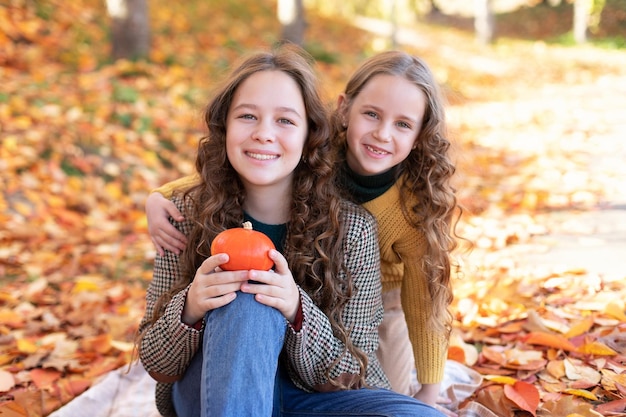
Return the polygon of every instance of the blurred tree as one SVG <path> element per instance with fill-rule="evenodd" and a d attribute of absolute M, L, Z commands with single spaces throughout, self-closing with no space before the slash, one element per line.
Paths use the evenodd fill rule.
<path fill-rule="evenodd" d="M 112 46 L 112 57 L 114 60 L 121 59 L 140 59 L 148 57 L 150 49 L 150 30 L 147 0 L 106 0 L 107 9 L 108 13 L 112 20 L 111 32 Z"/>
<path fill-rule="evenodd" d="M 587 42 L 588 25 L 590 21 L 591 10 L 593 5 L 593 0 L 574 0 L 574 15 L 573 28 L 574 38 L 577 43 L 581 44 Z"/>
<path fill-rule="evenodd" d="M 474 9 L 475 13 L 474 18 L 474 22 L 475 34 L 478 41 L 483 44 L 488 44 L 492 42 L 495 28 L 495 24 L 491 0 L 474 0 Z"/>
<path fill-rule="evenodd" d="M 587 42 L 588 37 L 588 33 L 598 28 L 600 24 L 600 18 L 607 0 L 566 0 L 570 3 L 573 3 L 574 10 L 573 27 L 573 32 L 574 40 L 579 44 Z M 549 5 L 554 6 L 561 4 L 562 0 L 543 0 L 544 4 L 546 1 Z"/>
<path fill-rule="evenodd" d="M 303 0 L 278 0 L 277 5 L 277 11 L 278 19 L 282 26 L 281 40 L 286 40 L 299 45 L 302 45 L 304 41 L 304 34 L 306 27 L 306 22 L 304 12 Z"/>

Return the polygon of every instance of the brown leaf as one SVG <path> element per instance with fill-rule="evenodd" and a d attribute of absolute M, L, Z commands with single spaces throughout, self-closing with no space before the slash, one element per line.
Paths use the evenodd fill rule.
<path fill-rule="evenodd" d="M 476 395 L 476 401 L 484 406 L 500 417 L 514 417 L 515 413 L 513 409 L 514 403 L 509 400 L 504 394 L 503 386 L 497 385 L 492 385 L 478 391 Z"/>
<path fill-rule="evenodd" d="M 626 411 L 626 397 L 621 399 L 612 401 L 606 403 L 600 404 L 596 407 L 596 410 L 604 415 L 608 415 L 613 412 L 622 412 Z"/>

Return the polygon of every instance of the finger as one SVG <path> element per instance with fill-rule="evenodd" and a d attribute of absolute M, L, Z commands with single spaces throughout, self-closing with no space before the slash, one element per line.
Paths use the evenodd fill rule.
<path fill-rule="evenodd" d="M 180 250 L 178 248 L 171 245 L 160 236 L 155 236 L 155 238 L 154 238 L 157 242 L 159 246 L 163 250 L 167 250 L 171 252 L 176 254 L 180 254 Z"/>
<path fill-rule="evenodd" d="M 164 250 L 158 243 L 155 238 L 151 238 L 151 240 L 157 252 L 160 256 L 164 256 Z"/>
<path fill-rule="evenodd" d="M 181 213 L 176 206 L 171 200 L 167 200 L 167 202 L 164 207 L 168 215 L 171 217 L 175 220 L 180 222 L 180 221 L 184 220 L 184 218 Z"/>
<path fill-rule="evenodd" d="M 281 283 L 280 276 L 273 271 L 264 271 L 250 270 L 246 272 L 248 282 L 249 281 L 254 281 L 249 285 L 251 285 L 255 282 L 262 283 L 260 287 L 275 286 L 282 286 Z"/>
<path fill-rule="evenodd" d="M 436 404 L 434 408 L 435 408 L 439 411 L 445 415 L 449 417 L 458 417 L 458 415 L 452 411 L 444 407 L 437 405 Z"/>
<path fill-rule="evenodd" d="M 280 274 L 289 273 L 289 269 L 287 261 L 281 253 L 274 249 L 269 251 L 269 256 L 274 262 L 275 266 L 274 270 Z"/>
<path fill-rule="evenodd" d="M 232 302 L 236 297 L 236 292 L 230 292 L 222 296 L 211 298 L 207 304 L 208 304 L 206 309 L 207 311 L 219 308 L 224 306 Z"/>
<path fill-rule="evenodd" d="M 229 258 L 227 254 L 223 253 L 222 254 L 218 254 L 211 256 L 204 260 L 200 267 L 199 267 L 198 271 L 203 274 L 209 274 L 216 271 L 215 270 L 217 267 L 227 262 Z"/>
<path fill-rule="evenodd" d="M 186 243 L 182 240 L 168 233 L 162 232 L 158 236 L 165 246 L 166 244 L 169 250 L 175 249 L 181 251 L 185 249 Z"/>
<path fill-rule="evenodd" d="M 162 232 L 166 234 L 167 236 L 176 241 L 182 242 L 185 244 L 187 241 L 186 235 L 184 234 L 174 226 L 171 223 L 167 222 L 162 228 Z"/>

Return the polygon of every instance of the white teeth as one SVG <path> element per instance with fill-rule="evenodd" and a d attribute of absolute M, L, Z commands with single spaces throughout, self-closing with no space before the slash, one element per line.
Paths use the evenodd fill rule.
<path fill-rule="evenodd" d="M 266 160 L 275 159 L 279 156 L 275 155 L 262 154 L 254 153 L 248 153 L 250 152 L 246 153 L 249 157 L 259 160 Z"/>
<path fill-rule="evenodd" d="M 366 148 L 370 151 L 376 154 L 383 155 L 388 153 L 388 152 L 376 149 L 373 148 L 367 145 L 366 144 Z"/>

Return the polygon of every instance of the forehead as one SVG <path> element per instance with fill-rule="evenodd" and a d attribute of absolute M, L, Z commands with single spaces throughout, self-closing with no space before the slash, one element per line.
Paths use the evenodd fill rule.
<path fill-rule="evenodd" d="M 304 107 L 304 100 L 299 86 L 295 80 L 285 72 L 278 70 L 266 70 L 257 72 L 249 76 L 239 85 L 234 94 L 232 104 L 238 102 L 251 100 L 256 101 L 262 100 L 265 103 L 279 103 L 284 106 L 289 105 L 292 107 Z"/>
<path fill-rule="evenodd" d="M 402 110 L 404 113 L 413 111 L 419 115 L 423 114 L 426 104 L 426 96 L 422 89 L 412 82 L 401 76 L 385 74 L 379 74 L 372 77 L 363 87 L 353 101 L 354 106 L 374 106 L 392 112 Z"/>
<path fill-rule="evenodd" d="M 410 95 L 418 95 L 423 96 L 424 94 L 420 87 L 416 84 L 410 81 L 404 77 L 399 75 L 383 74 L 377 74 L 370 78 L 363 86 L 356 98 L 365 95 L 379 95 L 382 97 L 398 95 L 398 94 L 403 92 Z"/>

